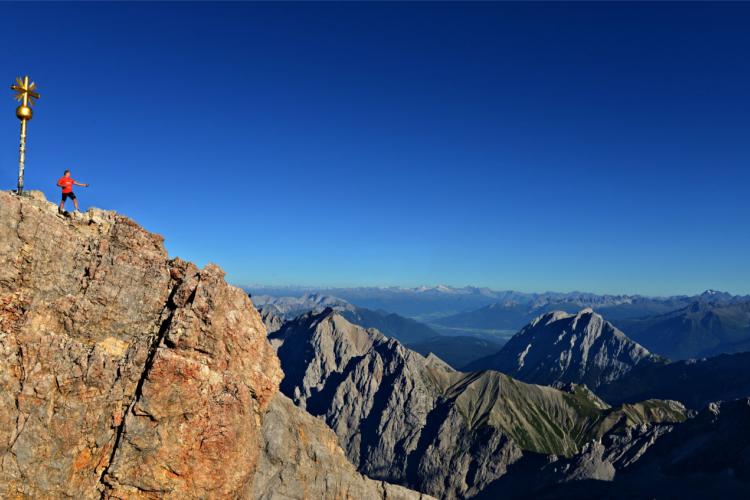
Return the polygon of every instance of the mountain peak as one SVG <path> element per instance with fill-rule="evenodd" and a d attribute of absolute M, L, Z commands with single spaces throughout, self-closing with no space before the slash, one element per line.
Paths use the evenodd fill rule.
<path fill-rule="evenodd" d="M 593 388 L 621 377 L 639 363 L 657 361 L 657 357 L 639 344 L 630 339 L 618 329 L 590 308 L 585 308 L 574 314 L 557 311 L 542 314 L 521 330 L 497 353 L 470 364 L 467 369 L 494 369 L 528 382 L 549 385 L 562 382 L 583 383 Z"/>

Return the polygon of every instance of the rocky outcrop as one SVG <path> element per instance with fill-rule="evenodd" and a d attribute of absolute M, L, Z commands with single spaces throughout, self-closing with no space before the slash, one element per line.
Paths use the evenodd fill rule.
<path fill-rule="evenodd" d="M 419 494 L 364 478 L 340 458 L 344 455 L 317 421 L 281 403 L 273 403 L 270 416 L 264 416 L 278 390 L 282 373 L 260 317 L 246 293 L 225 283 L 222 270 L 212 264 L 201 269 L 179 259 L 169 259 L 160 236 L 149 233 L 124 216 L 95 209 L 64 217 L 38 194 L 22 197 L 0 192 L 0 402 L 0 498 L 19 498 L 344 498 L 367 492 L 369 497 L 419 498 Z M 284 481 L 293 479 L 307 485 L 305 491 Z"/>
<path fill-rule="evenodd" d="M 258 460 L 262 413 L 275 393 L 281 373 L 259 317 L 245 293 L 225 283 L 222 272 L 213 265 L 201 270 L 189 263 L 168 258 L 160 237 L 150 234 L 125 217 L 93 209 L 72 219 L 59 216 L 53 203 L 0 192 L 0 251 L 4 264 L 0 269 L 0 368 L 2 391 L 0 410 L 0 491 L 5 498 L 19 495 L 36 497 L 235 496 L 250 484 Z"/>
<path fill-rule="evenodd" d="M 526 382 L 550 385 L 558 383 L 575 383 L 584 384 L 593 389 L 621 378 L 637 365 L 660 363 L 665 361 L 630 339 L 623 333 L 590 309 L 584 309 L 574 315 L 558 311 L 539 316 L 515 335 L 499 352 L 469 364 L 466 370 L 477 370 L 490 369 L 500 371 Z"/>
<path fill-rule="evenodd" d="M 425 358 L 374 330 L 354 326 L 333 310 L 317 314 L 311 313 L 288 323 L 270 338 L 279 345 L 278 351 L 285 373 L 280 389 L 298 405 L 323 418 L 335 432 L 349 459 L 364 473 L 373 478 L 391 481 L 443 498 L 467 497 L 477 494 L 506 474 L 510 466 L 528 454 L 573 457 L 595 440 L 639 444 L 626 436 L 636 428 L 652 429 L 684 420 L 684 408 L 676 402 L 652 401 L 612 408 L 582 386 L 571 386 L 567 391 L 523 383 L 497 372 L 464 373 L 455 371 L 436 357 Z"/>

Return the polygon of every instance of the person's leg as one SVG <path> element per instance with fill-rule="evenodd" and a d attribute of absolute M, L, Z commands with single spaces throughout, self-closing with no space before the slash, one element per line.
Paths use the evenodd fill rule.
<path fill-rule="evenodd" d="M 78 199 L 74 196 L 72 197 L 74 205 L 76 211 L 80 211 L 79 208 L 77 200 Z"/>
<path fill-rule="evenodd" d="M 66 195 L 64 194 L 63 193 L 59 207 L 59 211 L 62 212 L 64 212 L 65 208 L 64 207 L 66 199 Z"/>

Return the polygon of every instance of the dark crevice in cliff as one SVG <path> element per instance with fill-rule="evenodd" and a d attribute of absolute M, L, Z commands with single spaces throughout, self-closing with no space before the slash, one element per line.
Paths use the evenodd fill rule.
<path fill-rule="evenodd" d="M 373 402 L 369 414 L 360 422 L 360 432 L 361 436 L 359 454 L 359 464 L 358 468 L 372 478 L 386 480 L 382 473 L 369 467 L 367 458 L 380 444 L 380 432 L 379 428 L 384 419 L 392 397 L 395 383 L 399 377 L 403 377 L 404 364 L 388 367 L 389 347 L 386 343 L 374 346 L 374 351 L 379 354 L 380 359 L 384 360 L 383 365 L 383 376 L 373 397 Z"/>
<path fill-rule="evenodd" d="M 22 246 L 19 252 L 18 256 L 21 260 L 21 264 L 19 267 L 19 271 L 17 281 L 19 285 L 24 285 L 25 280 L 28 275 L 27 270 L 29 264 L 26 258 L 23 246 Z M 18 213 L 18 221 L 16 225 L 16 233 L 19 241 L 24 243 L 27 241 L 22 236 L 21 226 L 24 222 L 23 208 L 23 204 L 19 204 Z M 22 264 L 26 261 L 26 265 Z"/>
<path fill-rule="evenodd" d="M 429 413 L 426 418 L 424 426 L 421 430 L 419 438 L 416 447 L 407 455 L 406 459 L 405 482 L 409 487 L 422 490 L 426 488 L 420 473 L 420 464 L 421 460 L 425 455 L 428 448 L 440 434 L 440 428 L 442 424 L 447 418 L 450 411 L 450 406 L 441 400 Z"/>
<path fill-rule="evenodd" d="M 354 372 L 359 364 L 366 356 L 354 356 L 348 362 L 342 372 L 335 372 L 331 373 L 320 390 L 313 388 L 306 402 L 306 408 L 309 413 L 316 416 L 325 415 L 336 395 L 336 392 L 341 384 Z M 293 389 L 292 396 L 285 394 L 289 397 L 293 397 Z"/>
<path fill-rule="evenodd" d="M 107 465 L 101 472 L 99 482 L 106 486 L 110 485 L 107 478 L 107 475 L 112 464 L 113 463 L 125 430 L 126 419 L 128 415 L 133 412 L 135 406 L 141 397 L 144 383 L 148 376 L 153 365 L 159 347 L 163 342 L 166 335 L 171 325 L 177 307 L 174 302 L 174 296 L 182 283 L 182 279 L 173 285 L 161 316 L 163 317 L 157 333 L 150 344 L 148 353 L 134 392 L 132 400 L 125 411 L 119 424 L 116 428 L 114 442 Z M 101 493 L 101 499 L 106 498 L 106 488 Z M 194 290 L 188 302 L 192 302 L 195 292 Z"/>
<path fill-rule="evenodd" d="M 15 432 L 13 437 L 7 448 L 15 457 L 15 452 L 13 452 L 13 447 L 21 434 L 29 417 L 21 409 L 19 400 L 23 392 L 26 378 L 26 371 L 24 365 L 23 347 L 18 346 L 17 354 L 18 358 L 18 364 L 21 375 L 19 379 L 19 388 L 15 398 L 15 407 L 18 413 Z"/>

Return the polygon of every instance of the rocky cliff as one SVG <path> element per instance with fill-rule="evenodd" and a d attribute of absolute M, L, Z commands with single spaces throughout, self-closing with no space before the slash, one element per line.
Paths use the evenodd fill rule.
<path fill-rule="evenodd" d="M 282 373 L 260 318 L 244 291 L 225 284 L 222 271 L 212 264 L 201 270 L 190 263 L 168 257 L 160 237 L 147 232 L 125 216 L 93 209 L 70 218 L 57 215 L 56 206 L 37 194 L 22 198 L 5 192 L 0 193 L 0 408 L 0 497 L 89 498 L 270 498 L 284 495 L 294 498 L 344 498 L 365 490 L 380 498 L 393 491 L 405 498 L 419 498 L 417 494 L 371 481 L 346 468 L 340 458 L 342 454 L 320 428 L 299 410 L 274 399 Z M 271 418 L 283 419 L 299 433 L 288 449 L 311 455 L 303 472 L 292 459 L 286 462 L 269 446 L 279 434 L 265 415 L 271 403 Z M 283 484 L 286 478 L 311 477 L 304 492 Z M 338 468 L 333 473 L 319 468 L 322 462 Z M 303 439 L 304 429 L 317 429 Z"/>
<path fill-rule="evenodd" d="M 281 388 L 296 404 L 323 418 L 335 432 L 349 459 L 370 477 L 396 482 L 444 498 L 459 498 L 477 495 L 507 473 L 509 467 L 527 455 L 576 457 L 595 443 L 606 443 L 608 457 L 638 453 L 654 442 L 646 436 L 670 431 L 671 424 L 684 419 L 684 408 L 676 402 L 651 401 L 612 408 L 582 386 L 571 386 L 566 391 L 519 382 L 501 373 L 490 371 L 471 373 L 456 372 L 436 357 L 425 358 L 374 330 L 353 325 L 333 310 L 311 313 L 290 322 L 272 336 L 285 372 Z M 600 467 L 577 467 L 582 478 L 598 477 Z"/>
<path fill-rule="evenodd" d="M 500 371 L 527 382 L 549 385 L 557 383 L 577 383 L 584 384 L 593 389 L 617 380 L 638 365 L 662 363 L 660 358 L 629 338 L 600 315 L 587 308 L 575 314 L 570 314 L 558 311 L 539 316 L 510 339 L 499 352 L 468 364 L 467 370 L 491 369 Z"/>

